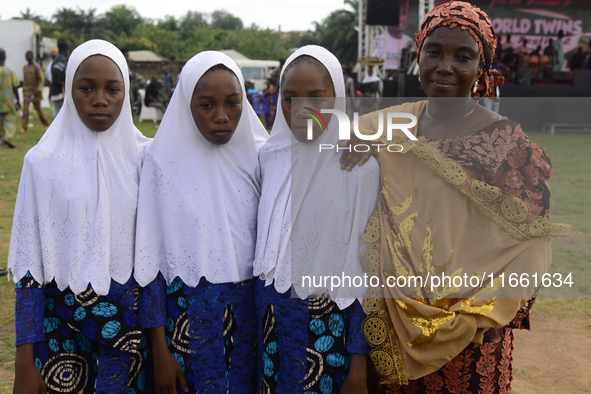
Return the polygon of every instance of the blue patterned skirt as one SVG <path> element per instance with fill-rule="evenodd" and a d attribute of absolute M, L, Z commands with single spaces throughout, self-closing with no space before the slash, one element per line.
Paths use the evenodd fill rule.
<path fill-rule="evenodd" d="M 303 299 L 291 298 L 291 291 L 281 294 L 277 293 L 273 285 L 265 286 L 263 280 L 257 280 L 255 294 L 257 308 L 258 330 L 258 381 L 260 393 L 308 393 L 327 394 L 338 393 L 348 374 L 352 353 L 368 353 L 369 349 L 362 336 L 361 325 L 365 316 L 358 302 L 341 311 L 330 298 Z"/>
<path fill-rule="evenodd" d="M 185 285 L 181 278 L 176 278 L 171 285 L 166 287 L 166 311 L 167 323 L 165 329 L 170 351 L 179 363 L 188 382 L 190 393 L 254 393 L 256 385 L 256 326 L 254 296 L 254 279 L 237 283 L 212 284 L 202 278 L 198 286 L 194 288 Z M 182 392 L 178 386 L 177 392 Z"/>
<path fill-rule="evenodd" d="M 98 296 L 91 288 L 79 295 L 75 295 L 68 289 L 60 291 L 54 282 L 43 287 L 28 274 L 16 286 L 16 297 L 15 310 L 17 334 L 16 344 L 33 343 L 35 364 L 44 379 L 49 393 L 132 393 L 143 392 L 144 378 L 142 368 L 143 360 L 139 350 L 142 334 L 137 315 L 139 287 L 132 278 L 124 286 L 113 281 L 108 296 Z"/>

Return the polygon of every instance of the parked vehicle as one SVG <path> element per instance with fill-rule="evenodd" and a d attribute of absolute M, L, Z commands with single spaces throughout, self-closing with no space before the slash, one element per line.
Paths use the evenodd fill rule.
<path fill-rule="evenodd" d="M 279 61 L 271 60 L 238 59 L 234 59 L 240 68 L 245 80 L 253 80 L 256 88 L 260 89 L 261 91 L 266 88 L 266 81 L 277 67 L 279 67 Z"/>

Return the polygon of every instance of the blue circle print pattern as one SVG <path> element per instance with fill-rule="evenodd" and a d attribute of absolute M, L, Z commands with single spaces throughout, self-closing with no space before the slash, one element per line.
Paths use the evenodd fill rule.
<path fill-rule="evenodd" d="M 350 356 L 345 347 L 345 328 L 348 323 L 348 313 L 346 309 L 341 311 L 334 302 L 327 298 L 319 298 L 300 305 L 297 301 L 286 300 L 293 303 L 292 314 L 288 318 L 293 318 L 293 314 L 301 312 L 307 315 L 307 327 L 303 326 L 301 331 L 305 331 L 307 335 L 306 357 L 307 361 L 305 377 L 300 377 L 303 381 L 303 392 L 307 394 L 335 394 L 339 392 L 342 385 L 347 376 L 350 365 Z M 281 393 L 288 389 L 281 385 L 282 368 L 290 368 L 290 365 L 283 367 L 280 363 L 281 345 L 282 341 L 290 341 L 294 338 L 286 338 L 291 333 L 283 333 L 279 331 L 277 321 L 282 316 L 276 316 L 274 304 L 268 304 L 262 321 L 263 333 L 263 349 L 262 354 L 261 389 L 267 393 Z M 291 326 L 290 322 L 284 321 L 283 326 Z"/>

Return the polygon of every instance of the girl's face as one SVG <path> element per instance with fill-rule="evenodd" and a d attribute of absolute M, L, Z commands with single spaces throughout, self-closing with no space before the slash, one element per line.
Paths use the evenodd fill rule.
<path fill-rule="evenodd" d="M 421 85 L 428 97 L 469 97 L 475 82 L 479 77 L 478 72 L 480 61 L 479 48 L 477 43 L 470 33 L 459 28 L 439 27 L 430 34 L 425 40 L 421 50 L 419 65 Z"/>
<path fill-rule="evenodd" d="M 205 73 L 198 82 L 193 93 L 190 105 L 192 115 L 196 126 L 205 139 L 213 144 L 225 144 L 230 141 L 238 125 L 242 111 L 242 91 L 238 79 L 233 72 L 227 69 L 214 69 Z"/>
<path fill-rule="evenodd" d="M 313 136 L 312 140 L 308 140 L 307 135 L 307 121 L 312 118 L 306 113 L 312 112 L 306 108 L 310 108 L 318 112 L 322 109 L 333 109 L 335 102 L 335 91 L 327 70 L 319 70 L 319 68 L 307 63 L 299 63 L 289 68 L 283 77 L 281 89 L 281 95 L 282 99 L 281 106 L 285 119 L 295 138 L 300 142 L 305 143 L 315 140 L 324 132 L 314 120 L 313 125 Z M 327 124 L 330 122 L 330 115 L 322 114 Z"/>
<path fill-rule="evenodd" d="M 115 122 L 120 114 L 125 97 L 126 91 L 122 74 L 118 66 L 111 59 L 101 55 L 95 55 L 87 58 L 80 64 L 73 79 L 72 96 L 75 107 L 83 123 L 93 131 L 100 132 L 108 130 Z"/>

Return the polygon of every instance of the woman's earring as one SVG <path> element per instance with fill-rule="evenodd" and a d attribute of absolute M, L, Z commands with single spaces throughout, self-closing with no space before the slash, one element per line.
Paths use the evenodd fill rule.
<path fill-rule="evenodd" d="M 477 80 L 476 82 L 475 80 L 474 86 L 472 90 L 473 93 L 476 93 L 478 89 L 479 80 Z"/>
<path fill-rule="evenodd" d="M 417 68 L 418 78 L 419 83 L 420 81 L 420 69 Z"/>

